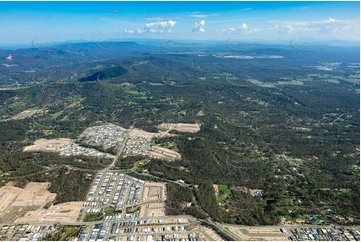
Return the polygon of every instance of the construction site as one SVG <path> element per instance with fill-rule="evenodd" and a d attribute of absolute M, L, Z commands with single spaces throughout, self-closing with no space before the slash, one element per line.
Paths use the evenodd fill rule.
<path fill-rule="evenodd" d="M 23 188 L 15 187 L 11 182 L 0 188 L 0 223 L 17 223 L 34 222 L 47 221 L 70 222 L 75 222 L 79 215 L 80 210 L 82 206 L 82 202 L 71 202 L 54 205 L 52 204 L 56 197 L 56 193 L 50 193 L 48 190 L 50 183 L 40 182 L 30 182 Z"/>

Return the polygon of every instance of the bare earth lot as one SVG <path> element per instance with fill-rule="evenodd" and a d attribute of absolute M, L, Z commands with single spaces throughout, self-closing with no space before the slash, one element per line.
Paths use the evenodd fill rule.
<path fill-rule="evenodd" d="M 168 131 L 175 130 L 179 132 L 184 132 L 195 133 L 200 131 L 200 124 L 181 123 L 163 123 L 157 126 L 159 130 Z"/>
<path fill-rule="evenodd" d="M 273 226 L 265 227 L 251 227 L 241 226 L 243 227 L 235 226 L 231 226 L 231 225 L 227 227 L 229 231 L 237 235 L 241 240 L 254 241 L 284 241 L 288 240 L 289 235 L 285 234 L 282 233 L 278 227 L 271 227 Z"/>
<path fill-rule="evenodd" d="M 142 203 L 145 203 L 141 206 L 140 217 L 160 217 L 165 216 L 165 211 L 166 189 L 166 184 L 164 183 L 149 182 L 145 182 L 144 187 L 142 199 Z"/>
<path fill-rule="evenodd" d="M 55 205 L 47 209 L 43 207 L 54 200 L 57 194 L 51 193 L 47 190 L 51 183 L 41 182 L 31 182 L 24 188 L 15 187 L 11 182 L 0 188 L 0 223 L 23 222 L 35 221 L 33 222 L 43 221 L 70 222 L 75 222 L 79 215 L 83 202 L 72 202 Z"/>
<path fill-rule="evenodd" d="M 9 183 L 4 186 L 0 188 L 0 215 L 2 222 L 11 222 L 15 219 L 20 216 L 25 212 L 26 212 L 26 208 L 30 208 L 34 209 L 42 207 L 55 199 L 56 195 L 57 194 L 51 193 L 47 190 L 51 183 L 39 183 L 31 182 L 24 188 L 20 188 L 16 187 Z M 9 219 L 11 221 L 5 221 Z"/>
<path fill-rule="evenodd" d="M 37 211 L 30 211 L 26 213 L 23 217 L 17 219 L 15 222 L 19 222 L 23 223 L 30 222 L 42 222 L 46 221 L 63 222 L 76 222 L 83 204 L 83 202 L 66 202 L 68 203 L 56 204 L 58 205 L 53 205 L 48 209 L 44 209 L 44 208 L 36 210 Z"/>

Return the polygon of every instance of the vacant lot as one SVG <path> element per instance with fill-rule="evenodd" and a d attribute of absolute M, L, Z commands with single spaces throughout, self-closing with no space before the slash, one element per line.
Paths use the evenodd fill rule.
<path fill-rule="evenodd" d="M 142 203 L 146 203 L 141 206 L 140 217 L 156 217 L 165 216 L 165 210 L 166 188 L 166 184 L 164 183 L 149 182 L 145 182 L 144 187 L 142 199 Z"/>
<path fill-rule="evenodd" d="M 180 123 L 163 123 L 159 125 L 158 124 L 158 129 L 166 131 L 175 130 L 179 132 L 187 132 L 192 133 L 199 132 L 200 130 L 200 124 L 181 123 Z"/>
<path fill-rule="evenodd" d="M 144 184 L 144 188 L 142 200 L 143 202 L 154 201 L 165 201 L 166 197 L 166 185 L 165 183 L 149 182 L 145 182 Z"/>
<path fill-rule="evenodd" d="M 44 151 L 59 152 L 61 153 L 64 149 L 72 144 L 72 140 L 67 138 L 59 138 L 57 139 L 40 139 L 35 141 L 34 144 L 35 145 L 28 146 L 24 148 L 24 151 Z"/>
<path fill-rule="evenodd" d="M 149 151 L 149 154 L 153 157 L 155 157 L 159 159 L 172 160 L 179 159 L 181 158 L 181 154 L 175 151 L 171 150 L 167 148 L 159 147 L 153 147 L 154 149 L 154 151 Z"/>
<path fill-rule="evenodd" d="M 51 183 L 39 183 L 31 182 L 24 188 L 20 188 L 16 187 L 11 183 L 9 183 L 4 186 L 0 188 L 0 216 L 2 222 L 13 222 L 13 220 L 21 216 L 30 209 L 35 209 L 40 208 L 44 206 L 55 199 L 56 195 L 55 193 L 51 193 L 47 190 Z M 10 220 L 8 221 L 2 221 L 4 220 Z"/>
<path fill-rule="evenodd" d="M 199 226 L 199 230 L 201 231 L 200 236 L 203 240 L 208 241 L 224 241 L 214 230 L 205 226 Z"/>
<path fill-rule="evenodd" d="M 157 137 L 159 138 L 163 138 L 175 136 L 174 134 L 170 134 L 167 132 L 162 132 L 154 133 L 145 131 L 140 129 L 134 128 L 132 129 L 128 129 L 127 131 L 129 136 L 132 137 L 138 137 L 153 138 Z"/>
<path fill-rule="evenodd" d="M 141 209 L 139 217 L 143 218 L 144 217 L 164 217 L 165 215 L 165 204 L 163 203 L 149 203 L 151 204 L 146 204 L 141 206 Z"/>
<path fill-rule="evenodd" d="M 268 241 L 283 241 L 288 240 L 288 236 L 287 234 L 283 234 L 278 227 L 258 227 L 256 226 L 254 227 L 238 226 L 234 225 L 236 226 L 230 226 L 226 228 L 238 236 L 242 240 L 263 241 L 267 240 Z"/>
<path fill-rule="evenodd" d="M 41 208 L 35 211 L 30 211 L 26 213 L 23 217 L 17 219 L 15 222 L 22 222 L 20 223 L 32 222 L 36 221 L 37 222 L 49 221 L 62 222 L 76 222 L 83 204 L 83 202 L 69 202 L 60 204 L 57 205 L 53 205 L 48 209 Z"/>
<path fill-rule="evenodd" d="M 24 188 L 15 187 L 11 182 L 0 188 L 0 222 L 3 223 L 20 222 L 20 223 L 44 221 L 65 222 L 76 222 L 82 207 L 83 202 L 71 202 L 53 205 L 46 209 L 55 199 L 56 195 L 55 193 L 50 193 L 48 190 L 50 183 L 44 182 L 31 182 Z"/>

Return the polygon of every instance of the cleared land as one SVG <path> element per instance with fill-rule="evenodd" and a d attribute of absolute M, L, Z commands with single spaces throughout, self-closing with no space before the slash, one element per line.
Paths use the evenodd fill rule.
<path fill-rule="evenodd" d="M 199 230 L 201 231 L 200 238 L 206 241 L 224 241 L 215 231 L 207 227 L 203 226 L 199 226 Z"/>
<path fill-rule="evenodd" d="M 179 132 L 184 132 L 195 133 L 200 131 L 200 129 L 201 125 L 199 124 L 181 123 L 163 123 L 157 126 L 159 130 L 168 131 L 175 130 Z"/>
<path fill-rule="evenodd" d="M 180 159 L 181 157 L 180 153 L 169 149 L 158 146 L 153 144 L 152 140 L 158 138 L 163 138 L 175 136 L 175 135 L 164 132 L 153 133 L 138 129 L 129 129 L 128 134 L 129 138 L 125 150 L 125 152 L 129 154 L 135 154 L 148 156 L 154 158 L 167 160 L 171 160 Z"/>
<path fill-rule="evenodd" d="M 30 211 L 26 213 L 23 217 L 18 218 L 15 222 L 19 222 L 23 223 L 28 222 L 43 222 L 47 221 L 62 222 L 76 222 L 78 217 L 79 217 L 80 211 L 83 205 L 83 202 L 66 202 L 68 203 L 56 204 L 58 205 L 53 205 L 48 209 L 46 209 L 42 208 L 35 211 Z"/>
<path fill-rule="evenodd" d="M 231 196 L 231 192 L 230 188 L 226 185 L 221 185 L 213 184 L 213 188 L 214 188 L 217 199 L 219 203 L 223 204 L 227 198 Z"/>
<path fill-rule="evenodd" d="M 81 146 L 77 144 L 72 140 L 67 138 L 59 138 L 57 139 L 40 139 L 35 141 L 33 145 L 25 147 L 23 151 L 26 152 L 40 151 L 43 152 L 56 152 L 63 156 L 78 155 L 92 156 L 108 158 L 113 159 L 116 157 L 110 154 L 104 153 L 91 148 L 86 148 Z"/>
<path fill-rule="evenodd" d="M 150 217 L 162 217 L 166 216 L 165 213 L 165 204 L 163 203 L 149 203 L 151 204 L 142 205 L 139 217 L 141 218 Z"/>
<path fill-rule="evenodd" d="M 142 203 L 145 203 L 141 206 L 140 217 L 158 217 L 165 216 L 165 211 L 166 189 L 166 184 L 164 183 L 149 182 L 145 182 L 144 187 L 142 198 Z"/>
<path fill-rule="evenodd" d="M 150 156 L 153 157 L 162 159 L 171 160 L 180 159 L 181 157 L 181 156 L 178 152 L 171 150 L 167 148 L 159 147 L 154 147 L 154 149 L 153 151 L 149 151 Z"/>
<path fill-rule="evenodd" d="M 282 233 L 278 227 L 248 227 L 230 226 L 226 228 L 226 229 L 235 234 L 242 240 L 255 241 L 284 241 L 288 240 L 288 236 L 290 236 L 286 233 Z"/>
<path fill-rule="evenodd" d="M 154 201 L 165 201 L 166 197 L 166 184 L 164 183 L 149 182 L 145 182 L 144 185 L 144 189 L 142 199 L 143 202 Z"/>
<path fill-rule="evenodd" d="M 45 206 L 48 202 L 52 202 L 55 198 L 57 194 L 51 193 L 47 190 L 51 183 L 40 183 L 30 182 L 25 188 L 21 188 L 15 187 L 12 183 L 8 183 L 4 186 L 0 188 L 0 217 L 4 220 L 11 220 L 9 221 L 1 221 L 4 222 L 13 222 L 13 220 L 23 215 L 23 213 L 31 208 L 33 210 Z"/>
<path fill-rule="evenodd" d="M 251 196 L 252 195 L 254 197 L 262 193 L 262 190 L 258 189 L 251 189 L 247 187 L 242 186 L 238 186 L 233 188 L 235 189 L 242 192 L 247 193 L 249 192 Z"/>
<path fill-rule="evenodd" d="M 21 222 L 37 222 L 41 221 L 68 222 L 76 222 L 82 207 L 83 202 L 69 202 L 50 206 L 47 210 L 45 207 L 53 202 L 56 197 L 56 193 L 51 193 L 47 190 L 51 183 L 41 182 L 31 182 L 24 188 L 15 187 L 12 183 L 8 183 L 4 186 L 0 188 L 0 218 L 1 223 Z"/>
<path fill-rule="evenodd" d="M 10 118 L 2 120 L 2 121 L 17 120 L 24 119 L 28 117 L 30 117 L 36 114 L 42 113 L 45 111 L 42 109 L 38 109 L 34 108 L 32 109 L 28 109 L 21 112 L 17 114 Z"/>

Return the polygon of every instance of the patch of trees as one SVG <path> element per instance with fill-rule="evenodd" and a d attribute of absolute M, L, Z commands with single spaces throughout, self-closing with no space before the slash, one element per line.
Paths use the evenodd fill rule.
<path fill-rule="evenodd" d="M 119 157 L 115 165 L 116 168 L 123 169 L 130 169 L 134 168 L 135 163 L 139 161 L 145 160 L 146 158 L 146 157 L 138 155 L 128 155 L 130 156 L 123 157 Z"/>
<path fill-rule="evenodd" d="M 83 220 L 84 222 L 88 222 L 99 221 L 103 219 L 103 216 L 104 218 L 103 212 L 98 212 L 96 213 L 87 213 L 84 218 Z"/>
<path fill-rule="evenodd" d="M 23 177 L 13 179 L 16 185 L 21 186 L 25 186 L 29 182 L 50 182 L 51 184 L 49 188 L 49 191 L 57 194 L 54 203 L 55 204 L 74 201 L 82 201 L 85 199 L 88 190 L 91 183 L 94 178 L 95 172 L 91 172 L 78 170 L 73 170 L 66 167 L 62 167 L 49 171 L 45 171 L 36 174 Z"/>
<path fill-rule="evenodd" d="M 199 184 L 197 190 L 196 188 L 197 197 L 199 200 L 200 204 L 205 211 L 213 218 L 218 221 L 221 221 L 223 216 L 220 208 L 218 204 L 212 182 L 203 182 Z"/>

